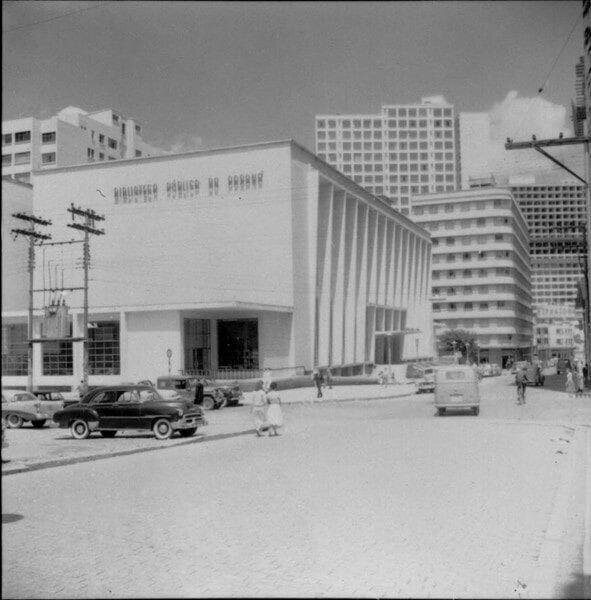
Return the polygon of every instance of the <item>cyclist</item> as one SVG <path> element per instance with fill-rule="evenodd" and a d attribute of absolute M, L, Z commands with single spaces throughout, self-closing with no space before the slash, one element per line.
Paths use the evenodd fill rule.
<path fill-rule="evenodd" d="M 517 404 L 521 405 L 525 404 L 525 398 L 526 386 L 527 378 L 525 369 L 522 365 L 517 371 L 516 375 L 517 397 Z"/>

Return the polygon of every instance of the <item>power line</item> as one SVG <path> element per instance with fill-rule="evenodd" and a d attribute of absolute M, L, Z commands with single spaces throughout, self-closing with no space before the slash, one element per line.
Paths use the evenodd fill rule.
<path fill-rule="evenodd" d="M 19 30 L 27 28 L 57 20 L 71 15 L 89 11 L 96 10 L 103 7 L 108 2 L 103 2 L 103 3 L 85 8 L 67 12 L 60 15 L 43 20 L 33 22 L 4 30 L 2 30 L 3 35 L 4 34 Z"/>
<path fill-rule="evenodd" d="M 542 94 L 551 74 L 555 67 L 559 59 L 566 47 L 579 22 L 580 18 L 580 14 L 577 14 L 575 21 L 561 49 L 557 55 L 544 80 L 542 85 L 538 90 L 538 94 Z"/>

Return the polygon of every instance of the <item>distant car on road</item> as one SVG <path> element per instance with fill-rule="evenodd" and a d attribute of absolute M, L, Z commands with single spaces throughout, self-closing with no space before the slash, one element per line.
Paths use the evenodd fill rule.
<path fill-rule="evenodd" d="M 113 386 L 97 387 L 87 393 L 81 401 L 55 413 L 53 419 L 61 428 L 69 428 L 72 436 L 76 439 L 85 439 L 94 431 L 99 431 L 103 437 L 112 438 L 120 430 L 152 430 L 157 440 L 169 439 L 176 430 L 182 437 L 191 437 L 197 430 L 198 426 L 206 424 L 201 408 L 182 398 L 167 400 L 161 397 L 157 390 L 150 386 L 134 385 Z"/>
<path fill-rule="evenodd" d="M 523 362 L 518 363 L 520 369 L 524 370 L 525 374 L 525 379 L 526 385 L 540 386 L 544 386 L 545 378 L 539 365 L 535 365 L 530 363 L 526 361 L 521 361 Z"/>
<path fill-rule="evenodd" d="M 499 364 L 495 363 L 491 363 L 491 375 L 494 376 L 499 376 L 502 374 L 502 370 Z"/>
<path fill-rule="evenodd" d="M 569 359 L 563 358 L 559 358 L 557 361 L 556 366 L 557 374 L 559 374 L 565 372 L 570 368 L 572 368 L 571 366 L 571 362 Z"/>
<path fill-rule="evenodd" d="M 47 420 L 51 419 L 56 410 L 61 408 L 63 402 L 44 402 L 30 392 L 19 390 L 10 390 L 2 389 L 2 418 L 8 428 L 18 428 L 22 427 L 24 423 L 29 422 L 36 428 L 40 428 L 44 426 Z"/>
<path fill-rule="evenodd" d="M 433 367 L 428 367 L 423 370 L 423 376 L 418 380 L 417 384 L 417 389 L 416 393 L 425 393 L 434 392 L 435 388 L 434 369 Z"/>

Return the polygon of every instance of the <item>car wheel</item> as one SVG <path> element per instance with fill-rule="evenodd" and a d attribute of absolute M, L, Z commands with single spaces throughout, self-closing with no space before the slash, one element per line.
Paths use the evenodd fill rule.
<path fill-rule="evenodd" d="M 437 411 L 439 416 L 443 416 L 445 414 L 446 410 L 445 408 L 438 408 Z"/>
<path fill-rule="evenodd" d="M 215 405 L 215 403 L 214 399 L 210 396 L 204 396 L 202 404 L 202 407 L 206 410 L 210 410 L 214 409 Z"/>
<path fill-rule="evenodd" d="M 41 428 L 45 425 L 46 421 L 47 420 L 43 419 L 41 420 L 36 420 L 32 421 L 32 426 L 35 428 Z"/>
<path fill-rule="evenodd" d="M 474 416 L 478 416 L 479 414 L 479 407 L 474 407 L 473 406 L 472 411 L 474 415 Z"/>
<path fill-rule="evenodd" d="M 13 414 L 8 414 L 5 419 L 7 427 L 10 428 L 21 428 L 23 424 L 23 419 L 19 415 Z"/>
<path fill-rule="evenodd" d="M 100 430 L 100 433 L 103 437 L 108 438 L 112 438 L 116 436 L 117 431 L 109 430 Z"/>
<path fill-rule="evenodd" d="M 89 426 L 87 422 L 81 419 L 77 419 L 72 422 L 70 426 L 70 432 L 73 438 L 78 439 L 84 439 L 88 438 L 90 434 L 90 430 Z"/>
<path fill-rule="evenodd" d="M 197 429 L 195 426 L 195 428 L 183 429 L 179 430 L 180 436 L 183 437 L 189 437 L 193 436 L 196 433 Z"/>
<path fill-rule="evenodd" d="M 173 430 L 171 425 L 168 419 L 162 418 L 156 420 L 152 428 L 154 434 L 157 439 L 162 440 L 168 439 L 172 436 Z"/>

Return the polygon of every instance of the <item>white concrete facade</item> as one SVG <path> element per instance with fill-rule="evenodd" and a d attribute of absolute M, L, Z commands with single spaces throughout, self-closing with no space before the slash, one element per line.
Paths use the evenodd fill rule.
<path fill-rule="evenodd" d="M 473 332 L 481 350 L 480 357 L 499 364 L 506 363 L 508 357 L 518 358 L 528 353 L 532 345 L 533 327 L 531 285 L 531 270 L 529 261 L 528 230 L 523 216 L 508 189 L 484 188 L 458 192 L 413 197 L 413 219 L 431 232 L 433 247 L 433 306 L 435 325 L 438 329 L 463 329 Z"/>
<path fill-rule="evenodd" d="M 162 154 L 162 151 L 144 142 L 141 136 L 141 127 L 133 119 L 125 118 L 111 109 L 102 110 L 90 113 L 70 105 L 48 119 L 39 119 L 32 117 L 2 121 L 2 175 L 11 177 L 27 183 L 31 183 L 31 173 L 36 170 L 84 163 Z"/>
<path fill-rule="evenodd" d="M 384 198 L 404 214 L 409 214 L 411 195 L 422 193 L 452 191 L 460 187 L 459 127 L 453 106 L 440 96 L 423 97 L 420 103 L 410 104 L 384 104 L 379 114 L 316 115 L 316 151 L 318 156 L 377 196 Z"/>
<path fill-rule="evenodd" d="M 90 384 L 154 378 L 167 372 L 166 349 L 172 350 L 171 372 L 190 371 L 196 363 L 215 371 L 224 368 L 221 344 L 222 329 L 238 324 L 257 329 L 256 346 L 244 349 L 244 368 L 254 370 L 268 368 L 281 372 L 309 370 L 314 366 L 331 366 L 335 372 L 354 373 L 375 362 L 397 362 L 433 355 L 432 318 L 429 299 L 431 243 L 427 232 L 292 141 L 47 170 L 35 173 L 34 208 L 53 221 L 53 240 L 80 238 L 80 234 L 65 225 L 72 220 L 66 210 L 72 204 L 90 207 L 104 216 L 105 235 L 91 237 L 90 322 L 102 324 L 118 323 L 118 362 L 99 374 L 90 374 Z M 35 384 L 75 385 L 82 376 L 82 348 L 74 342 L 71 361 L 64 374 L 49 375 L 43 361 L 41 344 L 35 344 Z M 65 269 L 65 286 L 80 285 L 82 272 L 75 268 L 82 252 L 79 245 L 53 251 L 52 259 Z M 67 300 L 73 314 L 73 336 L 82 335 L 81 294 L 75 291 Z M 24 309 L 3 314 L 3 320 L 27 322 Z M 23 377 L 8 377 L 15 384 L 23 384 Z M 37 286 L 41 286 L 41 273 L 37 272 Z"/>

